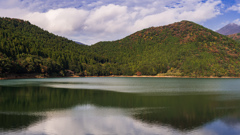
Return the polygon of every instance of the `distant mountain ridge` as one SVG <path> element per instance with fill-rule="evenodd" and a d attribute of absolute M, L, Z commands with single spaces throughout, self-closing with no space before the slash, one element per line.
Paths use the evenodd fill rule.
<path fill-rule="evenodd" d="M 240 25 L 233 23 L 231 23 L 227 25 L 220 29 L 215 32 L 217 32 L 223 35 L 229 35 L 237 33 L 240 33 Z"/>

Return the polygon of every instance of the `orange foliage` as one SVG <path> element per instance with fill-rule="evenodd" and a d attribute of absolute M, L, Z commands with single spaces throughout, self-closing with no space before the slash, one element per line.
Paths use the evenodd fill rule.
<path fill-rule="evenodd" d="M 143 74 L 139 71 L 137 71 L 136 74 L 137 76 L 141 76 Z"/>

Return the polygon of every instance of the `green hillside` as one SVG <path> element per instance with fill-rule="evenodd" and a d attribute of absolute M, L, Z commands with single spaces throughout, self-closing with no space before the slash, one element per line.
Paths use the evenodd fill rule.
<path fill-rule="evenodd" d="M 57 36 L 46 31 L 36 26 L 31 24 L 27 21 L 17 19 L 5 18 L 0 18 L 0 74 L 5 75 L 15 73 L 38 73 L 48 75 L 57 74 L 64 75 L 67 69 L 69 69 L 79 73 L 82 71 L 86 70 L 86 65 L 90 64 L 101 63 L 107 60 L 105 59 L 95 53 L 89 53 L 89 46 L 81 45 L 62 37 Z"/>
<path fill-rule="evenodd" d="M 240 66 L 239 62 L 240 44 L 232 39 L 205 28 L 192 22 L 184 21 L 160 27 L 153 27 L 139 31 L 123 39 L 111 42 L 100 42 L 91 46 L 80 45 L 67 39 L 50 33 L 26 21 L 8 18 L 0 18 L 0 75 L 5 76 L 12 74 L 35 73 L 45 76 L 60 75 L 65 76 L 70 69 L 77 75 L 83 76 L 134 75 L 136 74 L 141 75 L 178 76 L 204 77 L 205 76 L 240 76 Z"/>
<path fill-rule="evenodd" d="M 180 22 L 161 27 L 152 27 L 135 33 L 121 40 L 110 42 L 101 42 L 91 47 L 93 50 L 106 57 L 112 58 L 109 60 L 114 61 L 126 69 L 123 74 L 127 74 L 131 75 L 136 73 L 138 71 L 145 75 L 174 75 L 193 76 L 197 77 L 202 76 L 239 76 L 240 70 L 239 60 L 240 44 L 229 38 L 192 22 L 186 21 Z"/>

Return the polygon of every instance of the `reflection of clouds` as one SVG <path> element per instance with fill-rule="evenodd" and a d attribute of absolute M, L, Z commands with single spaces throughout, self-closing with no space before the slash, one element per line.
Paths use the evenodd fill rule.
<path fill-rule="evenodd" d="M 222 120 L 217 120 L 213 122 L 206 125 L 204 128 L 209 131 L 212 131 L 213 134 L 220 135 L 227 135 L 225 134 L 232 135 L 239 135 L 240 131 L 240 123 L 235 123 L 234 126 L 231 124 L 227 123 Z"/>
<path fill-rule="evenodd" d="M 225 123 L 230 126 L 233 126 L 240 127 L 240 119 L 239 114 L 236 116 L 232 116 L 221 119 L 221 121 Z"/>
<path fill-rule="evenodd" d="M 226 123 L 220 120 L 215 121 L 204 126 L 187 132 L 180 131 L 170 127 L 161 125 L 147 124 L 132 118 L 130 113 L 126 110 L 115 108 L 100 108 L 90 105 L 79 106 L 75 107 L 70 110 L 66 110 L 53 112 L 46 112 L 46 119 L 28 127 L 28 128 L 22 131 L 4 133 L 6 134 L 27 135 L 34 134 L 53 135 L 51 134 L 58 135 L 64 135 L 69 134 L 73 135 L 90 134 L 122 134 L 120 135 L 129 134 L 135 134 L 139 135 L 144 134 L 153 135 L 151 134 L 166 135 L 176 135 L 180 134 L 195 135 L 202 135 L 235 134 L 240 133 L 240 125 L 230 126 Z"/>
<path fill-rule="evenodd" d="M 126 112 L 122 112 L 124 111 L 120 109 L 105 109 L 97 108 L 89 106 L 82 106 L 80 107 L 74 108 L 73 112 L 68 113 L 72 116 L 66 116 L 54 118 L 50 118 L 43 123 L 41 124 L 46 125 L 47 125 L 46 132 L 44 133 L 52 132 L 50 133 L 59 134 L 157 134 L 155 133 L 167 134 L 171 130 L 167 128 L 160 128 L 156 126 L 150 127 L 147 125 L 133 119 L 127 116 Z M 55 129 L 60 129 L 58 130 Z"/>
<path fill-rule="evenodd" d="M 81 106 L 70 110 L 72 111 L 55 112 L 55 115 L 49 112 L 50 116 L 47 119 L 29 127 L 28 129 L 19 133 L 13 133 L 16 134 L 23 135 L 33 134 L 31 133 L 38 134 L 44 134 L 48 135 L 53 134 L 60 135 L 73 134 L 71 135 L 78 134 L 135 134 L 162 134 L 166 135 L 177 134 L 178 132 L 173 129 L 163 126 L 161 127 L 154 125 L 151 126 L 143 123 L 141 121 L 137 121 L 129 117 L 127 113 L 120 109 L 113 109 L 107 108 L 105 109 L 97 108 L 90 106 Z"/>

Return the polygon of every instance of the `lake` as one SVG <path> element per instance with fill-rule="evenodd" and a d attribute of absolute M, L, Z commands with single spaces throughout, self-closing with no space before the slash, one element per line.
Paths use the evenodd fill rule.
<path fill-rule="evenodd" d="M 227 134 L 236 135 L 240 135 L 240 79 L 213 79 L 183 78 L 127 78 L 121 77 L 117 78 L 107 77 L 92 77 L 88 78 L 59 78 L 37 79 L 28 79 L 0 80 L 0 134 L 33 135 L 31 134 L 42 135 L 75 135 L 108 134 L 131 135 L 131 134 L 144 135 L 173 135 L 183 134 L 192 135 L 223 135 Z"/>

